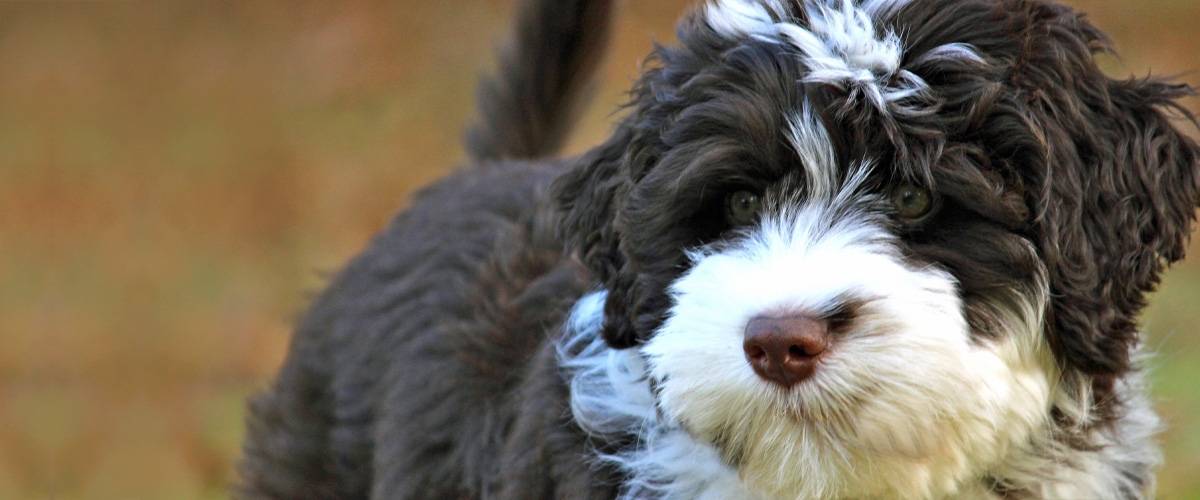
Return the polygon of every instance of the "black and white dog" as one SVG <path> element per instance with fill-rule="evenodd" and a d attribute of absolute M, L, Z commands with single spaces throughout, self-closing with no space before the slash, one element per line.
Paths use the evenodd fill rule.
<path fill-rule="evenodd" d="M 468 137 L 473 164 L 424 191 L 331 285 L 307 314 L 276 383 L 252 402 L 240 492 L 244 497 L 381 498 L 1140 498 L 1153 495 L 1157 421 L 1139 379 L 1137 318 L 1165 265 L 1182 258 L 1198 199 L 1200 148 L 1169 121 L 1189 87 L 1154 79 L 1111 79 L 1098 70 L 1093 54 L 1108 50 L 1106 37 L 1070 8 L 1040 0 L 709 0 L 681 21 L 677 46 L 657 48 L 631 95 L 630 110 L 607 142 L 577 159 L 531 161 L 553 152 L 567 131 L 575 97 L 603 49 L 611 7 L 607 0 L 532 0 L 522 8 L 515 40 L 503 53 L 500 74 L 481 87 L 482 118 Z"/>

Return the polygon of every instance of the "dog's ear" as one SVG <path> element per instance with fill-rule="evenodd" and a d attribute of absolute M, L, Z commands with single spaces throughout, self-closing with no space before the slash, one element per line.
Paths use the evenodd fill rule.
<path fill-rule="evenodd" d="M 625 105 L 631 111 L 605 143 L 583 155 L 551 187 L 559 209 L 559 233 L 569 251 L 577 255 L 608 292 L 604 312 L 603 337 L 614 348 L 630 348 L 644 340 L 661 320 L 668 302 L 664 278 L 684 256 L 682 247 L 669 247 L 670 256 L 647 254 L 646 236 L 642 235 L 640 248 L 627 237 L 647 223 L 630 205 L 637 184 L 655 168 L 667 148 L 660 135 L 692 99 L 680 96 L 679 89 L 717 58 L 723 46 L 712 39 L 712 31 L 695 16 L 688 16 L 680 26 L 681 46 L 656 48 L 643 65 L 646 69 L 630 93 L 631 101 Z"/>
<path fill-rule="evenodd" d="M 1137 318 L 1145 304 L 1145 295 L 1157 286 L 1165 266 L 1183 257 L 1197 206 L 1200 177 L 1200 151 L 1196 143 L 1173 125 L 1171 114 L 1196 122 L 1175 100 L 1192 92 L 1188 86 L 1151 79 L 1111 80 L 1095 70 L 1090 80 L 1065 89 L 1072 97 L 1054 104 L 1034 98 L 1035 120 L 1042 121 L 1045 176 L 1037 205 L 1042 209 L 1035 224 L 1041 227 L 1041 246 L 1050 276 L 1049 340 L 1060 360 L 1089 375 L 1102 391 L 1130 367 L 1131 355 L 1138 341 Z"/>
<path fill-rule="evenodd" d="M 628 319 L 635 281 L 626 268 L 627 262 L 620 248 L 622 228 L 617 220 L 621 205 L 632 185 L 628 163 L 635 160 L 636 154 L 631 151 L 632 136 L 631 127 L 623 124 L 604 144 L 593 149 L 576 160 L 554 183 L 551 190 L 559 208 L 558 231 L 568 250 L 578 256 L 608 292 L 605 308 L 603 335 L 607 343 L 616 348 L 626 348 L 636 345 L 638 336 L 632 322 Z"/>

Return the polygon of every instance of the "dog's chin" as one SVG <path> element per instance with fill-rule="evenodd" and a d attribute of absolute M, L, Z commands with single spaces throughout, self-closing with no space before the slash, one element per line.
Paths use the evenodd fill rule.
<path fill-rule="evenodd" d="M 971 336 L 953 279 L 940 270 L 910 266 L 890 247 L 888 235 L 865 224 L 809 231 L 799 217 L 788 223 L 769 223 L 735 248 L 694 256 L 694 266 L 672 286 L 674 305 L 667 320 L 642 349 L 658 388 L 658 408 L 695 438 L 714 446 L 727 464 L 736 469 L 744 487 L 769 498 L 829 498 L 895 496 L 922 498 L 962 494 L 964 485 L 976 484 L 1015 446 L 1021 446 L 1047 426 L 1054 368 L 1039 336 L 1038 298 L 1027 297 L 1030 306 L 1008 311 L 998 338 Z M 793 309 L 817 311 L 849 296 L 860 302 L 854 318 L 821 359 L 813 375 L 788 389 L 760 378 L 745 360 L 742 345 L 745 321 L 765 310 Z"/>
<path fill-rule="evenodd" d="M 959 493 L 958 488 L 997 464 L 1005 451 L 1022 444 L 1042 423 L 1048 392 L 1046 381 L 1031 368 L 1024 375 L 1007 369 L 1000 358 L 983 352 L 963 352 L 963 362 L 930 356 L 910 360 L 915 363 L 952 361 L 934 370 L 916 370 L 902 378 L 885 379 L 852 371 L 850 363 L 831 359 L 819 375 L 786 393 L 756 381 L 754 385 L 723 384 L 711 378 L 674 370 L 661 384 L 659 407 L 695 437 L 715 446 L 726 463 L 736 468 L 746 488 L 770 498 L 832 498 L 886 496 L 925 498 Z M 671 361 L 656 359 L 656 372 L 662 372 Z M 849 396 L 825 389 L 835 385 L 853 395 Z"/>

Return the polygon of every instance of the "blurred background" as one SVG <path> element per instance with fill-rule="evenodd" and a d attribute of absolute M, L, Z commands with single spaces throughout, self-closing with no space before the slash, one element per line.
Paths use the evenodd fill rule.
<path fill-rule="evenodd" d="M 399 209 L 413 190 L 447 171 L 462 158 L 458 136 L 471 115 L 475 77 L 491 66 L 494 44 L 504 36 L 513 0 L 338 2 L 256 0 L 247 2 L 0 2 L 0 498 L 215 499 L 226 496 L 243 430 L 243 400 L 266 383 L 282 360 L 291 326 L 313 293 Z M 1156 401 L 1170 428 L 1162 437 L 1167 455 L 1159 486 L 1162 498 L 1200 498 L 1200 285 L 1200 245 L 1193 245 L 1193 259 L 1172 269 L 1146 317 Z M 1200 65 L 1200 2 L 1193 0 L 1074 0 L 1117 41 L 1122 57 L 1104 62 L 1114 75 L 1181 74 L 1195 86 Z M 671 42 L 673 24 L 687 0 L 626 1 L 598 94 L 569 149 L 578 152 L 604 137 L 615 109 L 653 41 Z"/>

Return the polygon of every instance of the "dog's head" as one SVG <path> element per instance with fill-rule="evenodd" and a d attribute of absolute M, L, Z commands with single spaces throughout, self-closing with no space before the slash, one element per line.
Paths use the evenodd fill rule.
<path fill-rule="evenodd" d="M 660 408 L 695 436 L 716 446 L 748 484 L 764 493 L 865 494 L 895 491 L 946 492 L 1046 429 L 1084 429 L 1120 411 L 1114 383 L 1129 371 L 1137 340 L 1136 319 L 1165 264 L 1181 259 L 1197 202 L 1198 146 L 1172 126 L 1167 115 L 1189 88 L 1152 79 L 1113 80 L 1101 73 L 1092 56 L 1107 49 L 1106 38 L 1079 15 L 1062 6 L 1029 0 L 718 0 L 704 5 L 680 24 L 678 46 L 659 48 L 633 93 L 630 113 L 607 143 L 589 153 L 555 186 L 564 237 L 608 291 L 602 335 L 612 348 L 638 347 L 649 361 Z"/>

